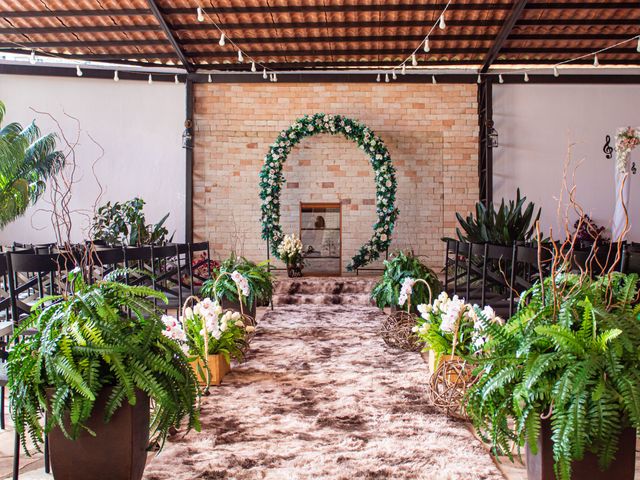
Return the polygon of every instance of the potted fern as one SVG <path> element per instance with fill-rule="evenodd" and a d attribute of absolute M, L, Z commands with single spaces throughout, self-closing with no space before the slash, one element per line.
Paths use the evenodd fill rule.
<path fill-rule="evenodd" d="M 31 439 L 37 450 L 41 449 L 44 433 L 49 435 L 51 464 L 55 478 L 71 480 L 92 478 L 137 479 L 142 478 L 150 442 L 162 446 L 171 428 L 183 426 L 200 430 L 196 404 L 198 392 L 195 378 L 186 356 L 176 343 L 163 334 L 165 329 L 157 310 L 149 298 L 166 301 L 164 295 L 148 288 L 122 284 L 111 278 L 90 284 L 84 282 L 80 268 L 69 272 L 66 294 L 46 298 L 36 304 L 32 315 L 17 327 L 8 359 L 8 383 L 11 415 L 23 446 L 29 454 L 27 439 Z M 36 333 L 24 335 L 29 330 Z M 47 422 L 41 424 L 43 415 Z"/>
<path fill-rule="evenodd" d="M 638 276 L 614 273 L 594 278 L 560 271 L 535 285 L 522 295 L 517 313 L 503 326 L 494 323 L 486 324 L 488 342 L 477 359 L 479 380 L 467 393 L 466 410 L 482 438 L 492 444 L 494 454 L 511 456 L 514 443 L 518 453 L 526 443 L 528 479 L 578 479 L 633 479 L 635 467 L 635 431 L 640 425 L 640 320 L 640 307 L 634 305 L 638 292 Z"/>

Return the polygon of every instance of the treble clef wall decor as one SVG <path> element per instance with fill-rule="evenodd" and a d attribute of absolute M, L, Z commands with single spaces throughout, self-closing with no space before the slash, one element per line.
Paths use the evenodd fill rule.
<path fill-rule="evenodd" d="M 602 150 L 605 154 L 606 159 L 611 159 L 612 157 L 613 148 L 610 146 L 611 139 L 610 135 L 606 135 L 605 140 L 605 144 Z"/>

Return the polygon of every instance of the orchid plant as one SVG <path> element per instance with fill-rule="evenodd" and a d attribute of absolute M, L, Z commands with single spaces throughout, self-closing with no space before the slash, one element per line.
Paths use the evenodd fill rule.
<path fill-rule="evenodd" d="M 489 323 L 496 323 L 503 324 L 504 320 L 497 316 L 495 312 L 490 306 L 486 306 L 482 309 L 477 305 L 472 305 L 455 295 L 451 299 L 446 292 L 441 292 L 435 301 L 431 304 L 422 304 L 417 307 L 421 315 L 418 320 L 413 330 L 426 345 L 426 349 L 433 350 L 437 363 L 443 355 L 458 355 L 464 357 L 474 356 L 481 352 L 488 339 L 486 328 Z"/>
<path fill-rule="evenodd" d="M 302 253 L 303 245 L 300 239 L 294 234 L 286 235 L 278 247 L 278 254 L 281 260 L 287 264 L 287 266 L 294 267 L 301 266 L 302 262 Z"/>

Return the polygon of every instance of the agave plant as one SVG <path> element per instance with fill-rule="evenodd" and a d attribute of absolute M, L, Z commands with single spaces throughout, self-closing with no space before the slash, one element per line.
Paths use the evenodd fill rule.
<path fill-rule="evenodd" d="M 571 476 L 571 462 L 582 459 L 588 451 L 597 454 L 601 469 L 606 469 L 616 454 L 619 436 L 625 427 L 640 428 L 640 361 L 638 355 L 640 344 L 640 306 L 634 306 L 638 289 L 638 276 L 615 273 L 593 279 L 588 276 L 560 273 L 553 278 L 549 276 L 523 294 L 517 314 L 504 326 L 493 323 L 485 325 L 489 339 L 484 353 L 472 360 L 480 365 L 478 381 L 467 391 L 466 410 L 482 438 L 493 445 L 494 454 L 511 456 L 514 443 L 519 448 L 526 443 L 535 455 L 543 417 L 550 418 L 556 476 L 560 480 L 569 480 Z"/>
<path fill-rule="evenodd" d="M 540 219 L 541 210 L 540 208 L 534 218 L 535 205 L 532 201 L 522 211 L 527 197 L 522 197 L 518 188 L 516 200 L 511 200 L 507 205 L 503 199 L 497 212 L 493 203 L 487 208 L 480 202 L 476 203 L 475 217 L 471 213 L 465 220 L 459 213 L 455 213 L 464 234 L 457 227 L 456 231 L 460 241 L 476 243 L 488 243 L 502 245 L 511 245 L 515 242 L 526 242 L 532 238 L 536 223 Z"/>
<path fill-rule="evenodd" d="M 25 128 L 19 123 L 14 122 L 6 125 L 0 129 L 0 229 L 24 214 L 28 206 L 36 202 L 44 192 L 47 179 L 58 172 L 64 166 L 65 158 L 62 152 L 55 150 L 56 144 L 56 138 L 54 134 L 49 134 L 42 136 L 37 126 L 33 122 Z M 0 126 L 5 113 L 5 105 L 0 101 Z"/>

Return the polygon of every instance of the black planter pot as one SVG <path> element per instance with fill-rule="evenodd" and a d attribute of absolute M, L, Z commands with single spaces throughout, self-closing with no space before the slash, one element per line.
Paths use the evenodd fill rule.
<path fill-rule="evenodd" d="M 622 431 L 619 440 L 619 447 L 614 460 L 606 471 L 600 471 L 597 455 L 587 452 L 583 460 L 572 462 L 572 480 L 633 480 L 635 475 L 636 439 L 636 431 L 630 427 Z M 526 452 L 527 474 L 528 480 L 556 480 L 554 472 L 553 445 L 551 434 L 551 420 L 543 420 L 541 431 L 538 441 L 538 455 L 533 455 L 527 445 Z"/>
<path fill-rule="evenodd" d="M 241 312 L 240 307 L 240 303 L 237 301 L 230 301 L 223 297 L 221 303 L 221 307 L 226 310 L 230 310 L 234 311 Z M 252 304 L 248 305 L 243 304 L 241 311 L 255 319 L 256 315 L 256 305 L 255 300 Z"/>
<path fill-rule="evenodd" d="M 146 462 L 149 439 L 149 426 L 150 418 L 149 397 L 141 391 L 137 391 L 137 401 L 135 406 L 131 406 L 126 400 L 116 412 L 108 423 L 104 423 L 104 411 L 111 389 L 107 388 L 101 392 L 96 401 L 93 412 L 86 425 L 90 429 L 96 433 L 95 437 L 86 431 L 82 432 L 77 440 L 68 440 L 59 428 L 54 428 L 49 435 L 49 444 L 51 464 L 53 475 L 56 480 L 140 480 L 143 475 Z"/>

